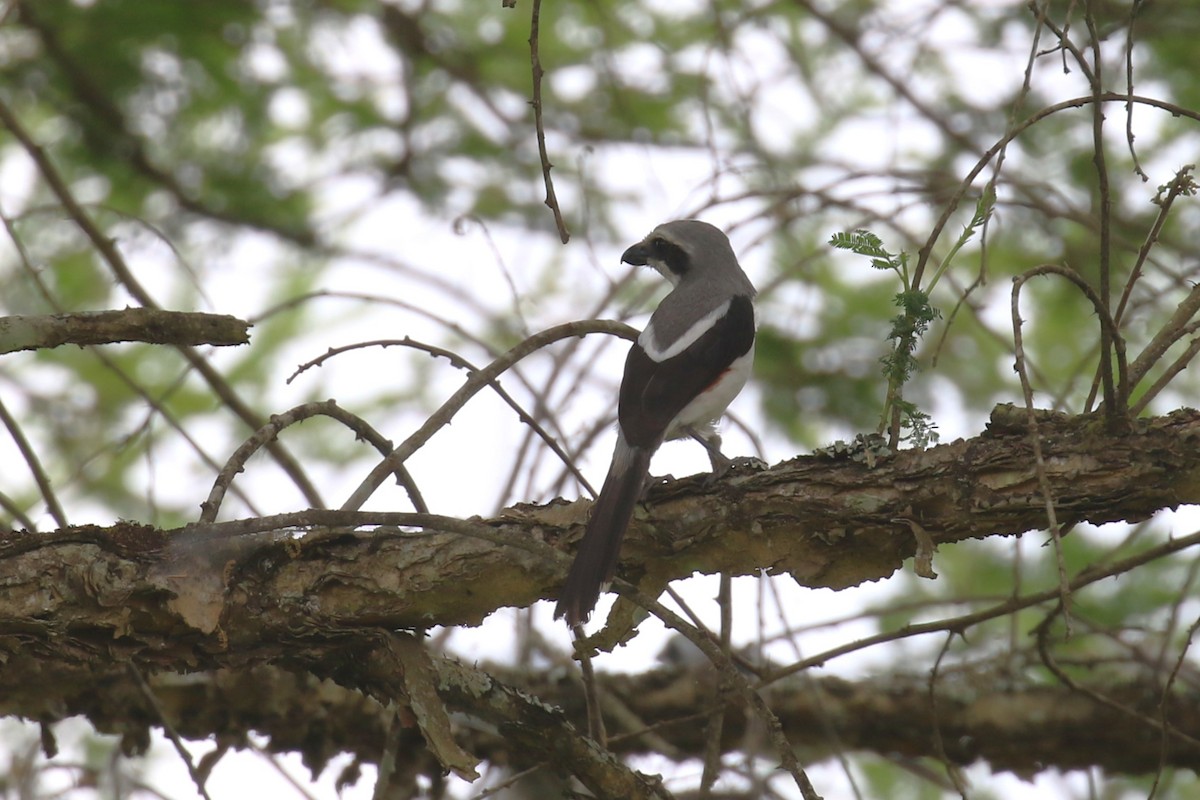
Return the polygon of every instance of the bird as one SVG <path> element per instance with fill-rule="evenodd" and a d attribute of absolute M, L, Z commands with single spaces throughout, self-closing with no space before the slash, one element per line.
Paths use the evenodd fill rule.
<path fill-rule="evenodd" d="M 621 262 L 656 269 L 672 286 L 628 352 L 618 396 L 617 439 L 611 462 L 571 567 L 559 593 L 555 615 L 572 627 L 587 622 L 601 593 L 612 580 L 618 562 L 621 543 L 646 482 L 652 456 L 665 440 L 692 436 L 707 447 L 714 470 L 733 463 L 721 455 L 716 423 L 744 386 L 752 369 L 756 329 L 755 288 L 742 270 L 727 235 L 714 225 L 693 218 L 665 222 L 622 253 Z"/>

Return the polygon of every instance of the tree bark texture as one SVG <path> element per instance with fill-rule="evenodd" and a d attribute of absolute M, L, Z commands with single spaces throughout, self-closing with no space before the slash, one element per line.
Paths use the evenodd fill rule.
<path fill-rule="evenodd" d="M 271 731 L 278 747 L 299 749 L 315 767 L 342 747 L 374 759 L 388 722 L 370 702 L 314 680 L 319 676 L 402 707 L 412 703 L 417 683 L 433 687 L 447 707 L 513 725 L 514 735 L 534 723 L 559 729 L 561 735 L 524 736 L 520 760 L 594 759 L 591 785 L 634 780 L 633 796 L 657 796 L 655 785 L 638 783 L 574 732 L 570 692 L 538 687 L 564 714 L 478 671 L 435 656 L 417 681 L 413 659 L 383 657 L 397 631 L 477 622 L 493 610 L 552 597 L 586 516 L 587 502 L 556 502 L 510 508 L 495 518 L 414 529 L 395 526 L 439 518 L 419 515 L 309 511 L 279 517 L 163 530 L 131 523 L 9 535 L 0 542 L 0 712 L 45 722 L 83 712 L 102 730 L 121 730 L 136 744 L 156 720 L 145 704 L 128 701 L 130 668 L 148 674 L 166 715 L 185 735 L 240 735 L 249 728 Z M 1042 529 L 1046 518 L 1025 410 L 1000 407 L 984 435 L 929 449 L 876 458 L 800 457 L 763 471 L 739 470 L 709 490 L 698 477 L 653 486 L 629 531 L 620 574 L 646 589 L 696 572 L 789 573 L 803 585 L 842 588 L 892 575 L 918 549 L 919 529 L 935 544 Z M 1183 410 L 1114 429 L 1101 417 L 1037 416 L 1046 474 L 1060 522 L 1139 521 L 1159 510 L 1200 502 L 1200 412 Z M 1064 688 L 1029 687 L 1010 697 L 991 684 L 983 689 L 942 686 L 936 710 L 947 759 L 959 763 L 983 756 L 999 767 L 1025 772 L 1045 763 L 1067 768 L 1100 761 L 1107 769 L 1144 771 L 1158 764 L 1160 733 L 1125 724 Z M 766 687 L 793 743 L 823 750 L 813 713 L 834 726 L 842 746 L 913 755 L 926 751 L 934 714 L 926 688 L 910 685 L 892 696 L 886 686 L 820 681 L 824 710 L 814 709 L 790 684 L 806 678 L 795 675 Z M 625 697 L 643 719 L 681 712 L 643 685 Z M 1158 685 L 1135 682 L 1108 691 L 1153 716 Z M 1198 738 L 1197 698 L 1182 695 L 1171 705 L 1171 723 Z M 354 720 L 313 731 L 302 715 L 323 703 Z M 659 732 L 683 754 L 693 753 L 695 729 Z M 1168 762 L 1200 767 L 1194 748 L 1172 745 Z M 295 671 L 295 679 L 264 686 L 261 675 Z M 729 743 L 747 732 L 727 721 Z"/>

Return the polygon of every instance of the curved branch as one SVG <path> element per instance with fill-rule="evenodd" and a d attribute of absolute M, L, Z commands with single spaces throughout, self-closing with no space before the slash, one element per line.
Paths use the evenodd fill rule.
<path fill-rule="evenodd" d="M 1021 323 L 1017 308 L 1021 287 L 1030 279 L 1041 275 L 1054 274 L 1065 278 L 1077 287 L 1091 303 L 1100 323 L 1103 332 L 1113 346 L 1117 359 L 1118 379 L 1115 398 L 1116 408 L 1105 410 L 1110 414 L 1123 414 L 1127 408 L 1130 388 L 1130 377 L 1127 362 L 1125 342 L 1101 296 L 1097 294 L 1077 272 L 1067 267 L 1053 264 L 1043 264 L 1013 278 L 1012 301 L 1013 326 L 1019 364 L 1024 362 L 1020 331 Z M 1106 358 L 1106 352 L 1102 347 L 1100 359 Z"/>
<path fill-rule="evenodd" d="M 275 441 L 284 429 L 314 416 L 323 415 L 341 422 L 354 431 L 356 438 L 365 440 L 386 457 L 392 451 L 392 443 L 361 418 L 337 405 L 333 399 L 320 403 L 308 403 L 294 408 L 283 414 L 273 416 L 268 424 L 259 429 L 236 450 L 219 473 L 207 499 L 201 505 L 200 524 L 214 522 L 225 494 L 235 476 L 243 471 L 249 458 L 262 448 Z M 415 509 L 421 513 L 427 513 L 428 509 L 411 475 L 403 464 L 398 463 L 394 470 L 398 482 L 406 488 Z"/>
<path fill-rule="evenodd" d="M 1176 117 L 1185 117 L 1200 123 L 1200 111 L 1190 109 L 1152 97 L 1106 92 L 1096 95 L 1073 98 L 1044 108 L 1011 129 L 986 151 L 964 178 L 935 223 L 925 243 L 918 251 L 918 261 L 913 274 L 913 288 L 919 288 L 922 276 L 935 244 L 947 224 L 979 174 L 995 156 L 1013 140 L 1034 125 L 1057 113 L 1098 103 L 1116 102 L 1141 104 L 1167 112 Z"/>
<path fill-rule="evenodd" d="M 560 324 L 530 337 L 481 370 L 473 374 L 459 390 L 450 398 L 416 431 L 371 472 L 354 493 L 341 506 L 342 510 L 358 510 L 380 485 L 396 463 L 402 463 L 428 441 L 431 436 L 447 424 L 469 399 L 526 356 L 559 340 L 595 333 L 607 333 L 629 338 L 632 329 L 623 323 L 601 320 L 592 320 Z"/>
<path fill-rule="evenodd" d="M 330 349 L 318 357 L 303 364 L 287 379 L 288 384 L 303 371 L 322 364 L 327 360 L 343 353 L 365 348 L 397 346 L 415 349 L 435 357 L 446 358 L 454 367 L 473 374 L 478 372 L 479 368 L 455 352 L 442 347 L 421 342 L 406 336 L 402 339 L 373 340 Z M 497 379 L 488 384 L 506 404 L 515 411 L 521 422 L 529 426 L 535 433 L 563 463 L 565 467 L 594 498 L 597 493 L 576 466 L 573 459 L 562 448 L 554 437 L 501 386 Z M 391 443 L 383 454 L 387 457 L 391 448 Z"/>

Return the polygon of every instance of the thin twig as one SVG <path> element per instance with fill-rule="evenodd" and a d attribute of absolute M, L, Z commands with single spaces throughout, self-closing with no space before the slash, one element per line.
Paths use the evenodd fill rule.
<path fill-rule="evenodd" d="M 1125 54 L 1126 78 L 1126 93 L 1132 97 L 1134 90 L 1133 61 L 1134 27 L 1134 22 L 1145 0 L 1133 0 L 1130 7 L 1129 20 L 1126 31 Z M 1133 112 L 1134 104 L 1129 101 L 1126 105 L 1126 139 L 1135 174 L 1141 177 L 1143 182 L 1147 182 L 1149 178 L 1142 168 L 1140 164 L 1134 143 L 1135 139 L 1133 131 Z"/>
<path fill-rule="evenodd" d="M 1142 413 L 1146 408 L 1171 382 L 1178 374 L 1184 370 L 1200 351 L 1200 336 L 1192 339 L 1185 351 L 1167 368 L 1131 407 L 1131 414 L 1136 416 Z M 1200 320 L 1190 324 L 1183 330 L 1188 333 L 1193 333 L 1200 329 Z"/>
<path fill-rule="evenodd" d="M 717 669 L 721 680 L 727 683 L 755 713 L 765 725 L 782 767 L 791 775 L 805 800 L 821 800 L 799 761 L 794 748 L 787 739 L 780 721 L 758 692 L 736 668 L 733 661 L 710 636 L 700 631 L 653 598 L 643 593 L 631 584 L 619 579 L 614 582 L 614 589 L 656 616 L 668 627 L 674 629 L 699 648 Z"/>
<path fill-rule="evenodd" d="M 456 218 L 452 224 L 452 231 L 461 236 L 466 235 L 468 224 L 477 226 L 480 230 L 486 243 L 491 251 L 494 260 L 509 289 L 510 298 L 511 318 L 517 320 L 522 336 L 528 336 L 530 332 L 529 324 L 522 308 L 522 295 L 517 286 L 512 272 L 505 260 L 493 237 L 486 221 L 476 215 L 463 215 Z"/>
<path fill-rule="evenodd" d="M 525 778 L 530 776 L 543 769 L 547 765 L 540 763 L 525 769 L 514 773 L 504 780 L 483 790 L 477 794 L 472 796 L 469 800 L 484 800 L 509 789 Z"/>
<path fill-rule="evenodd" d="M 709 798 L 721 771 L 722 739 L 725 717 L 726 699 L 734 687 L 727 686 L 723 680 L 718 680 L 713 688 L 712 710 L 708 716 L 704 750 L 703 767 L 699 791 L 700 798 Z M 720 648 L 727 658 L 731 655 L 732 607 L 731 579 L 728 573 L 721 573 L 717 600 L 720 612 Z"/>
<path fill-rule="evenodd" d="M 1170 318 L 1158 331 L 1129 367 L 1131 385 L 1135 385 L 1143 379 L 1168 349 L 1192 330 L 1193 319 L 1200 310 L 1200 284 L 1196 284 L 1177 307 Z"/>
<path fill-rule="evenodd" d="M 548 156 L 543 118 L 543 108 L 541 88 L 544 73 L 538 52 L 541 0 L 533 0 L 532 7 L 529 43 L 531 52 L 532 84 L 532 97 L 530 104 L 533 109 L 538 147 L 546 193 L 544 202 L 552 211 L 561 242 L 566 245 L 570 238 L 555 192 L 551 175 L 553 167 Z"/>
<path fill-rule="evenodd" d="M 637 338 L 629 326 L 614 321 L 592 320 L 560 324 L 528 338 L 482 369 L 472 374 L 460 389 L 427 419 L 425 423 L 375 468 L 342 506 L 343 510 L 358 510 L 381 484 L 396 464 L 402 463 L 427 442 L 432 435 L 445 426 L 469 399 L 529 354 L 560 340 L 600 332 L 632 338 Z"/>
<path fill-rule="evenodd" d="M 1160 234 L 1175 200 L 1181 195 L 1189 196 L 1196 193 L 1196 185 L 1190 173 L 1196 167 L 1193 163 L 1180 168 L 1166 187 L 1166 192 L 1154 198 L 1154 203 L 1159 206 L 1159 211 L 1144 241 L 1138 251 L 1137 257 L 1124 288 L 1116 310 L 1113 316 L 1114 324 L 1119 327 L 1123 319 L 1126 308 L 1134 286 L 1140 277 L 1150 252 L 1157 243 Z"/>
<path fill-rule="evenodd" d="M 36 531 L 36 526 L 34 522 L 14 500 L 4 493 L 0 491 L 0 508 L 11 515 L 15 522 L 23 526 L 26 532 L 31 533 Z M 0 520 L 0 532 L 5 534 L 12 533 L 12 527 L 2 520 Z"/>
<path fill-rule="evenodd" d="M 940 721 L 940 715 L 938 709 L 936 688 L 940 667 L 957 633 L 951 630 L 945 638 L 929 674 L 929 679 L 927 683 L 933 732 L 933 743 L 935 754 L 942 763 L 949 779 L 962 798 L 966 800 L 967 796 L 967 790 L 962 777 L 961 771 L 957 765 L 951 762 L 945 750 Z"/>
<path fill-rule="evenodd" d="M 538 391 L 532 393 L 538 402 L 535 410 L 539 418 L 546 417 L 554 421 L 555 426 L 561 433 L 562 429 L 552 409 L 563 407 L 582 389 L 591 372 L 584 367 L 569 373 L 569 367 L 578 363 L 575 356 L 584 343 L 582 338 L 571 341 L 550 355 L 550 368 Z M 525 467 L 525 461 L 533 449 L 533 431 L 527 429 L 518 448 L 505 483 L 497 497 L 496 509 L 511 504 L 516 483 L 523 473 L 526 477 L 526 489 L 519 497 L 528 498 L 536 494 L 532 482 L 537 472 L 537 458 L 543 451 L 533 451 L 534 462 Z M 637 268 L 631 268 L 618 280 L 611 282 L 607 290 L 584 314 L 585 318 L 598 318 L 632 280 Z M 599 433 L 610 425 L 611 420 L 602 418 L 597 420 L 592 429 L 577 439 L 572 451 L 572 461 L 585 451 Z M 559 496 L 573 470 L 564 467 L 548 488 L 549 492 Z M 551 396 L 560 382 L 565 380 L 568 374 L 574 375 L 572 382 L 552 401 Z M 627 305 L 618 312 L 617 318 L 624 322 L 631 314 Z M 584 362 L 592 364 L 594 357 Z"/>
<path fill-rule="evenodd" d="M 233 453 L 218 475 L 208 497 L 201 505 L 200 523 L 209 523 L 215 520 L 226 492 L 236 475 L 243 471 L 247 462 L 257 451 L 275 441 L 284 429 L 315 416 L 327 416 L 342 423 L 354 431 L 357 439 L 366 441 L 385 457 L 392 451 L 392 443 L 361 418 L 337 405 L 335 401 L 329 400 L 324 402 L 302 404 L 282 414 L 272 416 L 270 421 L 251 436 Z M 394 472 L 398 481 L 407 491 L 415 509 L 421 513 L 427 513 L 428 509 L 418 488 L 403 463 L 397 463 Z"/>
<path fill-rule="evenodd" d="M 933 249 L 943 230 L 980 173 L 1003 148 L 1029 128 L 1060 112 L 1101 103 L 1120 102 L 1132 102 L 1162 110 L 1176 117 L 1183 117 L 1200 122 L 1200 111 L 1191 109 L 1150 97 L 1105 92 L 1101 94 L 1074 98 L 1043 108 L 1006 132 L 1003 136 L 986 151 L 960 183 L 933 227 L 925 243 L 918 251 L 918 261 L 913 273 L 912 288 L 919 288 L 922 276 Z"/>
<path fill-rule="evenodd" d="M 1054 619 L 1062 610 L 1061 604 L 1056 604 L 1035 628 L 1037 648 L 1042 664 L 1067 688 L 1084 695 L 1103 706 L 1119 712 L 1141 723 L 1167 737 L 1192 749 L 1200 749 L 1200 739 L 1191 735 L 1165 720 L 1142 712 L 1118 702 L 1091 688 L 1080 684 L 1060 667 L 1050 651 L 1049 640 L 1049 630 Z"/>
<path fill-rule="evenodd" d="M 1068 637 L 1070 636 L 1070 594 L 1062 545 L 1062 533 L 1057 517 L 1054 498 L 1050 488 L 1033 401 L 1033 391 L 1025 365 L 1026 360 L 1023 348 L 1022 325 L 1019 309 L 1020 288 L 1031 275 L 1027 273 L 1014 279 L 1011 300 L 1011 316 L 1014 336 L 1015 366 L 1019 376 L 1023 392 L 1037 479 L 1046 510 L 1047 524 L 1054 543 L 1060 595 Z"/>
<path fill-rule="evenodd" d="M 384 347 L 397 346 L 415 349 L 450 361 L 451 365 L 472 374 L 477 373 L 479 368 L 451 350 L 418 341 L 406 336 L 402 339 L 373 340 L 330 349 L 320 356 L 300 366 L 288 379 L 289 383 L 300 374 L 310 368 L 323 364 L 326 360 L 349 351 L 370 347 Z M 495 380 L 488 384 L 504 402 L 515 411 L 521 422 L 529 426 L 562 461 L 565 466 L 594 498 L 597 493 L 576 466 L 573 459 L 566 453 L 556 439 Z"/>
<path fill-rule="evenodd" d="M 1093 161 L 1096 170 L 1099 207 L 1099 291 L 1101 304 L 1106 313 L 1111 313 L 1111 256 L 1112 244 L 1111 223 L 1112 201 L 1104 142 L 1104 118 L 1103 104 L 1098 101 L 1092 105 Z M 1103 386 L 1105 413 L 1111 420 L 1126 413 L 1128 402 L 1128 392 L 1114 388 L 1112 360 L 1113 330 L 1102 327 L 1099 369 Z M 1090 79 L 1093 96 L 1098 98 L 1103 91 L 1102 53 L 1091 0 L 1085 0 L 1085 21 L 1090 35 L 1093 59 L 1093 73 Z"/>
<path fill-rule="evenodd" d="M 1061 585 L 1028 595 L 1011 598 L 979 611 L 926 623 L 908 624 L 898 630 L 878 633 L 832 648 L 770 672 L 763 676 L 757 687 L 780 680 L 814 666 L 828 666 L 828 662 L 839 657 L 871 648 L 881 644 L 933 633 L 965 631 L 974 626 L 1061 598 Z M 1070 592 L 1076 592 L 1090 585 L 1193 547 L 1200 546 L 1200 531 L 1185 537 L 1171 539 L 1159 545 L 1101 568 L 1092 565 L 1079 572 L 1068 584 Z"/>
<path fill-rule="evenodd" d="M 127 666 L 127 670 L 143 697 L 151 707 L 166 735 L 172 743 L 188 771 L 199 794 L 206 800 L 212 800 L 206 791 L 204 778 L 198 771 L 191 755 L 185 747 L 178 733 L 166 717 L 162 708 L 148 683 L 138 667 L 131 662 Z"/>
<path fill-rule="evenodd" d="M 603 746 L 607 746 L 607 735 L 603 717 L 599 688 L 597 684 L 591 656 L 586 648 L 578 648 L 577 651 L 584 692 L 589 737 Z M 575 625 L 572 630 L 574 641 L 584 641 L 586 635 L 582 625 Z"/>
<path fill-rule="evenodd" d="M 67 527 L 68 523 L 62 507 L 35 450 L 30 445 L 16 419 L 11 416 L 1 398 L 0 400 L 0 421 L 8 431 L 33 476 L 49 512 L 60 528 Z"/>
<path fill-rule="evenodd" d="M 1160 778 L 1166 768 L 1166 761 L 1169 748 L 1169 738 L 1166 733 L 1168 723 L 1167 714 L 1171 690 L 1185 663 L 1197 630 L 1200 629 L 1200 617 L 1188 629 L 1185 640 L 1161 693 L 1159 704 L 1159 720 L 1163 733 L 1161 737 L 1160 756 L 1160 764 L 1147 800 L 1153 800 L 1159 785 Z"/>
<path fill-rule="evenodd" d="M 90 348 L 90 352 L 104 367 L 110 371 L 133 393 L 139 396 L 150 409 L 150 414 L 157 413 L 178 436 L 190 446 L 208 468 L 214 471 L 219 470 L 220 466 L 216 459 L 204 450 L 195 438 L 165 406 L 165 399 L 182 385 L 188 374 L 186 368 L 179 376 L 159 397 L 152 396 L 140 381 L 134 379 L 124 367 L 99 348 Z M 14 244 L 23 267 L 29 278 L 49 307 L 59 312 L 64 310 L 32 264 L 29 254 L 15 227 L 13 220 L 0 207 L 0 219 Z M 252 500 L 241 491 L 240 487 L 235 487 L 235 491 L 253 513 L 258 513 Z"/>
<path fill-rule="evenodd" d="M 1127 363 L 1126 344 L 1102 299 L 1078 272 L 1068 267 L 1055 264 L 1042 264 L 1014 278 L 1013 323 L 1016 329 L 1018 320 L 1016 305 L 1017 295 L 1025 282 L 1034 277 L 1051 274 L 1065 278 L 1075 285 L 1091 304 L 1099 320 L 1102 332 L 1106 332 L 1116 355 L 1117 369 L 1117 395 L 1127 400 L 1130 387 L 1134 380 L 1131 376 L 1131 370 Z M 1018 357 L 1023 361 L 1023 353 L 1018 352 Z"/>
<path fill-rule="evenodd" d="M 447 319 L 423 306 L 394 298 L 355 292 L 324 290 L 318 290 L 297 296 L 273 306 L 252 319 L 255 324 L 266 318 L 314 299 L 326 298 L 354 300 L 397 307 L 434 323 L 460 338 L 480 348 L 492 359 L 501 354 L 493 344 L 453 321 Z M 548 405 L 546 398 L 548 391 L 542 382 L 534 383 L 520 369 L 514 369 L 511 373 L 537 401 L 540 407 Z M 539 414 L 535 417 L 540 420 L 548 420 L 557 439 L 567 439 L 567 434 L 554 414 Z M 585 316 L 591 317 L 599 316 L 600 307 L 595 312 Z M 294 373 L 286 382 L 291 383 L 298 373 Z"/>

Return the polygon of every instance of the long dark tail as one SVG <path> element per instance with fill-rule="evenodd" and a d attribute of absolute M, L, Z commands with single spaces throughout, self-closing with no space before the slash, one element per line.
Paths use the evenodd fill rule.
<path fill-rule="evenodd" d="M 569 625 L 581 624 L 589 618 L 602 590 L 612 580 L 619 558 L 620 546 L 645 482 L 653 450 L 628 446 L 622 441 L 618 446 L 601 491 L 594 505 L 584 536 L 560 593 L 554 618 L 565 617 Z"/>

